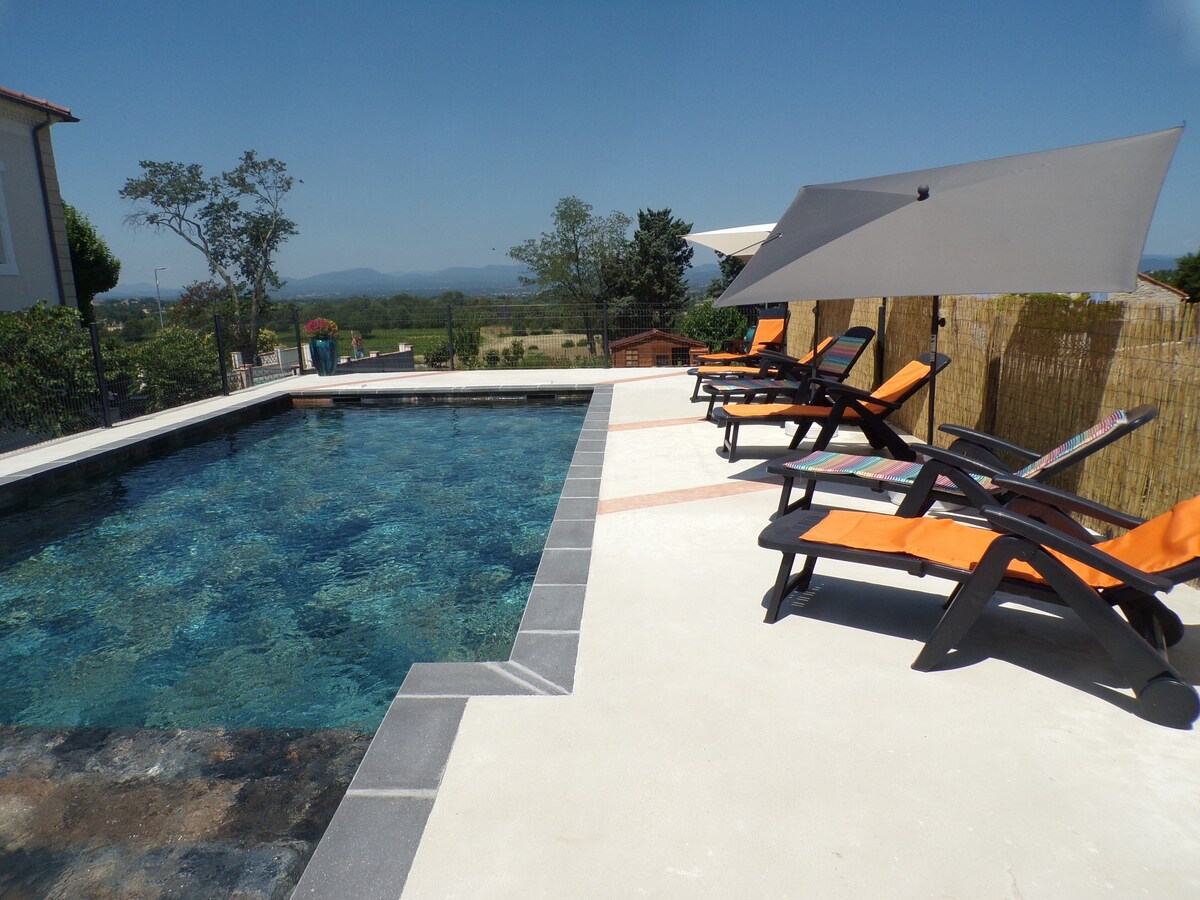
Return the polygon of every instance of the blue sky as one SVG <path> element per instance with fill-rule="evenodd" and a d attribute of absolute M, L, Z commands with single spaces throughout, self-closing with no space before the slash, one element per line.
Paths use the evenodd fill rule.
<path fill-rule="evenodd" d="M 359 266 L 391 272 L 511 263 L 506 249 L 549 228 L 557 199 L 577 195 L 601 213 L 667 207 L 700 230 L 777 220 L 802 186 L 1116 138 L 1189 123 L 1167 178 L 1145 251 L 1175 257 L 1200 247 L 1200 0 L 1052 0 L 865 2 L 479 2 L 233 2 L 0 0 L 0 84 L 69 107 L 82 121 L 53 128 L 61 190 L 94 224 L 123 263 L 122 283 L 152 282 L 154 266 L 168 266 L 161 283 L 172 288 L 207 275 L 201 257 L 173 235 L 131 231 L 122 221 L 131 208 L 117 194 L 142 160 L 198 162 L 213 174 L 232 166 L 245 148 L 284 160 L 300 179 L 286 208 L 301 230 L 280 253 L 279 270 L 291 278 Z"/>

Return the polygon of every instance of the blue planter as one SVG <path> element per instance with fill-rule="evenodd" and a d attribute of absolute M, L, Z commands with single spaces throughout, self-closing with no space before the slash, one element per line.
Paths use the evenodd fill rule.
<path fill-rule="evenodd" d="M 338 360 L 337 339 L 314 339 L 309 342 L 310 355 L 319 376 L 330 376 L 335 374 Z"/>

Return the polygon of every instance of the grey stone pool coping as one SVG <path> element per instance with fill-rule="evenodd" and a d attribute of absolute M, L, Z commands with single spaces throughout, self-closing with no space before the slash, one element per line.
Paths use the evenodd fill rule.
<path fill-rule="evenodd" d="M 470 696 L 549 696 L 569 694 L 572 690 L 611 406 L 613 385 L 600 384 L 573 387 L 592 395 L 509 660 L 472 663 L 414 663 L 389 708 L 357 772 L 295 890 L 293 897 L 394 898 L 401 895 Z M 460 389 L 457 393 L 479 395 L 480 389 Z M 572 388 L 556 385 L 546 389 L 561 393 Z"/>
<path fill-rule="evenodd" d="M 521 400 L 578 395 L 591 397 L 509 659 L 471 663 L 414 663 L 383 719 L 351 783 L 294 892 L 295 897 L 399 897 L 413 861 L 470 696 L 561 696 L 572 692 L 613 391 L 612 384 L 519 384 L 445 387 L 353 385 L 277 390 L 252 396 L 228 398 L 216 407 L 194 410 L 181 421 L 143 423 L 125 433 L 99 433 L 103 438 L 97 445 L 58 454 L 48 447 L 34 448 L 44 460 L 0 474 L 0 511 L 21 505 L 44 492 L 67 489 L 107 471 L 159 454 L 202 437 L 286 410 L 297 400 L 347 404 L 362 400 Z"/>

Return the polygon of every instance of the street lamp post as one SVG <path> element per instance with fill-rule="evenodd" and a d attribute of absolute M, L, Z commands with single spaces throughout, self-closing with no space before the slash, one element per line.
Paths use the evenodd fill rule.
<path fill-rule="evenodd" d="M 158 273 L 169 267 L 155 267 L 154 274 L 157 299 L 158 311 L 160 322 L 160 331 L 165 328 L 161 301 L 161 293 Z"/>

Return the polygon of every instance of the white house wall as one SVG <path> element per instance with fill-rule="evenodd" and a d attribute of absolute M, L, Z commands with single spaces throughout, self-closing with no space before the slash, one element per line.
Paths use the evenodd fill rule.
<path fill-rule="evenodd" d="M 45 118 L 36 111 L 0 100 L 0 193 L 4 207 L 0 212 L 0 226 L 8 229 L 13 258 L 0 267 L 0 310 L 23 309 L 42 299 L 52 305 L 75 305 L 75 294 L 66 241 L 61 198 L 59 194 L 48 127 L 40 132 L 41 151 L 49 188 L 50 217 L 40 181 L 32 129 Z M 57 234 L 57 240 L 52 239 L 51 226 Z"/>

